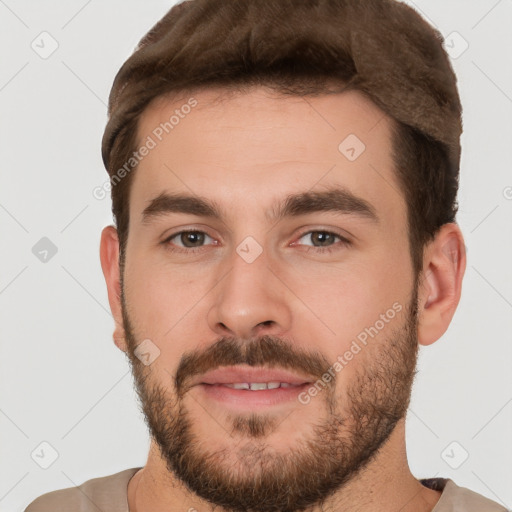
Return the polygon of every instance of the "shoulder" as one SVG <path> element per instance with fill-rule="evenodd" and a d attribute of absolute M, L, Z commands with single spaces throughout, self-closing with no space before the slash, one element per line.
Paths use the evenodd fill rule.
<path fill-rule="evenodd" d="M 40 496 L 28 505 L 24 512 L 96 512 L 104 508 L 113 512 L 125 512 L 127 508 L 127 488 L 129 480 L 140 468 L 132 468 L 112 475 L 91 479 L 78 486 L 54 491 Z"/>
<path fill-rule="evenodd" d="M 487 512 L 507 512 L 506 508 L 496 502 L 485 497 L 467 488 L 458 486 L 457 484 L 450 479 L 448 479 L 445 487 L 445 491 L 447 494 L 448 503 L 453 506 L 453 510 L 463 510 L 469 512 L 479 512 L 484 510 Z"/>
<path fill-rule="evenodd" d="M 442 491 L 441 497 L 432 512 L 452 512 L 456 511 L 467 512 L 508 512 L 508 510 L 500 504 L 464 487 L 458 486 L 453 480 L 445 478 L 422 479 L 422 484 L 430 488 Z"/>

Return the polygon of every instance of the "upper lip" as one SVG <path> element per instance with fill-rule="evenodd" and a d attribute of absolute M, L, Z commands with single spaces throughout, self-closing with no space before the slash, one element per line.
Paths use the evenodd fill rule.
<path fill-rule="evenodd" d="M 228 367 L 223 367 L 209 371 L 195 379 L 192 385 L 209 384 L 257 383 L 272 382 L 289 383 L 293 385 L 299 385 L 309 383 L 312 381 L 295 373 L 282 369 L 276 369 L 260 367 L 251 367 L 232 366 Z"/>

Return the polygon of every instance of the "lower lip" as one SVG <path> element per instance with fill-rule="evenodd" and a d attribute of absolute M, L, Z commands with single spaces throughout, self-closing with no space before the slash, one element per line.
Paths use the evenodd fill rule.
<path fill-rule="evenodd" d="M 252 390 L 235 389 L 216 384 L 201 384 L 198 386 L 207 397 L 221 403 L 241 408 L 248 407 L 248 408 L 272 406 L 288 403 L 294 401 L 298 401 L 298 395 L 306 389 L 310 384 L 306 383 L 302 385 L 292 387 L 250 391 Z"/>

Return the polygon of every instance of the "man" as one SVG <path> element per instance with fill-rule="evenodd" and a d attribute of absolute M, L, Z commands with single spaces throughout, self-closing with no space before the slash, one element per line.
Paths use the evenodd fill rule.
<path fill-rule="evenodd" d="M 439 36 L 414 10 L 393 0 L 331 0 L 303 2 L 288 0 L 189 0 L 174 7 L 147 35 L 118 73 L 111 94 L 102 154 L 111 179 L 115 225 L 103 229 L 100 254 L 115 323 L 114 342 L 128 355 L 152 439 L 147 465 L 39 497 L 26 512 L 79 511 L 315 511 L 505 511 L 502 507 L 446 478 L 416 479 L 408 467 L 405 442 L 405 419 L 415 372 L 418 346 L 436 342 L 448 328 L 459 301 L 466 263 L 463 236 L 455 220 L 460 155 L 461 111 L 455 77 Z"/>

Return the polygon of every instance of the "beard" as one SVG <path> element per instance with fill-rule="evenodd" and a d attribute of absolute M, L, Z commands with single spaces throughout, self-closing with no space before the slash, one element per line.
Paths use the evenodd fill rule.
<path fill-rule="evenodd" d="M 219 367 L 241 364 L 292 369 L 321 377 L 331 365 L 320 353 L 299 351 L 296 345 L 272 336 L 264 336 L 247 341 L 224 337 L 204 351 L 194 351 L 183 355 L 177 367 L 172 390 L 153 381 L 150 367 L 141 363 L 134 353 L 137 341 L 127 312 L 123 289 L 122 298 L 123 319 L 129 357 L 140 402 L 151 436 L 156 442 L 169 472 L 182 481 L 189 490 L 213 505 L 230 512 L 285 512 L 313 510 L 322 505 L 366 467 L 376 456 L 393 431 L 398 421 L 406 416 L 417 360 L 417 286 L 414 286 L 412 297 L 405 311 L 403 324 L 391 331 L 387 338 L 370 341 L 364 349 L 368 357 L 345 385 L 343 395 L 336 395 L 336 377 L 315 399 L 324 401 L 326 413 L 322 418 L 314 418 L 309 432 L 304 434 L 288 453 L 280 453 L 267 442 L 269 434 L 277 430 L 280 424 L 275 417 L 261 413 L 241 414 L 227 417 L 230 427 L 224 448 L 215 450 L 210 447 L 207 439 L 194 433 L 193 420 L 184 402 L 191 377 Z"/>

